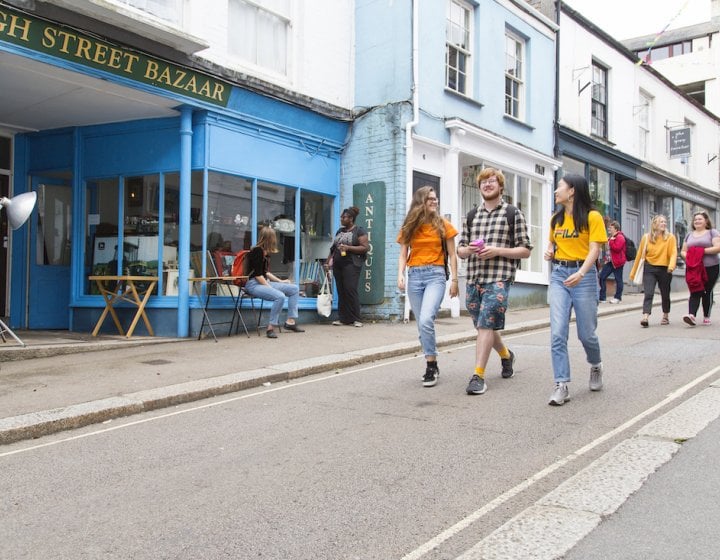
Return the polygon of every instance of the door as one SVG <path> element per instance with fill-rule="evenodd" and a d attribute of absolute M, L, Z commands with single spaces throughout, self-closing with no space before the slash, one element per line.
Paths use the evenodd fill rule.
<path fill-rule="evenodd" d="M 28 317 L 28 329 L 69 329 L 70 273 L 71 255 L 72 193 L 69 180 L 43 177 L 32 177 L 32 188 L 38 195 L 36 211 L 32 215 L 30 221 Z"/>

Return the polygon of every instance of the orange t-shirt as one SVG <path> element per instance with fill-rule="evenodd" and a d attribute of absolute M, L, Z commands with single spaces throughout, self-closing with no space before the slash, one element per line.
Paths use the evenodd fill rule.
<path fill-rule="evenodd" d="M 444 265 L 445 259 L 439 233 L 431 224 L 422 224 L 415 232 L 410 242 L 410 251 L 407 262 L 407 266 Z M 444 219 L 445 235 L 446 239 L 454 238 L 458 233 L 457 229 L 448 221 Z M 400 235 L 398 235 L 397 242 L 401 243 Z"/>

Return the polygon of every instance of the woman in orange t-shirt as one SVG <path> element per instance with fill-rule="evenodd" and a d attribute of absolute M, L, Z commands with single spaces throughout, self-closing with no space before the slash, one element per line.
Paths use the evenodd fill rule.
<path fill-rule="evenodd" d="M 407 296 L 417 324 L 421 344 L 427 363 L 423 384 L 426 388 L 436 385 L 439 374 L 435 330 L 435 317 L 445 294 L 448 274 L 451 278 L 450 297 L 458 297 L 457 263 L 455 241 L 458 231 L 451 223 L 438 214 L 438 199 L 435 190 L 429 186 L 424 186 L 415 192 L 397 240 L 401 244 L 398 271 L 398 289 L 405 291 L 405 272 L 407 267 L 408 275 Z M 446 251 L 443 243 L 445 239 Z"/>

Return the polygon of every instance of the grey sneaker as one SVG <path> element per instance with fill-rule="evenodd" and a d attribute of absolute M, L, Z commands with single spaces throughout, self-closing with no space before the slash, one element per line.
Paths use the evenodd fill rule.
<path fill-rule="evenodd" d="M 551 396 L 548 404 L 554 406 L 562 406 L 566 402 L 570 400 L 569 394 L 569 390 L 566 383 L 556 383 L 555 388 Z"/>
<path fill-rule="evenodd" d="M 599 365 L 591 366 L 590 372 L 589 389 L 592 391 L 599 391 L 603 388 L 603 384 L 602 375 L 603 371 L 602 364 L 597 364 Z"/>
<path fill-rule="evenodd" d="M 502 378 L 512 378 L 514 375 L 513 365 L 515 360 L 515 354 L 510 350 L 510 357 L 506 359 L 501 359 L 502 369 L 501 374 Z"/>
<path fill-rule="evenodd" d="M 466 389 L 467 394 L 476 395 L 482 394 L 486 392 L 487 386 L 484 379 L 475 374 L 471 378 L 469 383 Z"/>
<path fill-rule="evenodd" d="M 432 387 L 437 384 L 438 379 L 439 375 L 439 370 L 436 365 L 436 367 L 427 367 L 425 374 L 423 378 L 423 383 L 422 381 L 424 387 Z"/>

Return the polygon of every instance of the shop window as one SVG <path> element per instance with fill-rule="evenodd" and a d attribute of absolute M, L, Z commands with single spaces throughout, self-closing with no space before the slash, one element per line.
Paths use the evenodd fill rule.
<path fill-rule="evenodd" d="M 589 183 L 591 199 L 596 209 L 604 216 L 608 216 L 610 208 L 610 200 L 611 186 L 610 179 L 611 177 L 609 173 L 594 166 L 590 166 L 589 171 Z"/>
<path fill-rule="evenodd" d="M 295 206 L 296 190 L 272 183 L 258 181 L 257 188 L 257 196 L 258 228 L 265 226 L 272 226 L 276 232 L 279 252 L 270 256 L 270 271 L 276 276 L 282 279 L 294 277 L 296 258 L 295 238 L 298 230 L 295 220 Z"/>
<path fill-rule="evenodd" d="M 297 278 L 301 292 L 307 297 L 316 297 L 323 277 L 323 265 L 329 253 L 329 247 L 331 246 L 334 232 L 332 228 L 332 217 L 333 199 L 329 196 L 306 192 L 301 193 L 301 227 L 300 262 Z"/>
<path fill-rule="evenodd" d="M 585 177 L 585 163 L 581 161 L 570 158 L 566 156 L 562 156 L 562 175 L 572 174 L 576 174 Z"/>
<path fill-rule="evenodd" d="M 87 182 L 85 191 L 85 228 L 87 244 L 85 251 L 85 278 L 90 275 L 120 275 L 121 269 L 122 254 L 118 255 L 118 234 L 119 214 L 118 210 L 119 182 L 118 177 L 109 179 L 91 180 Z M 86 280 L 84 293 L 98 293 L 95 283 L 91 284 Z"/>

